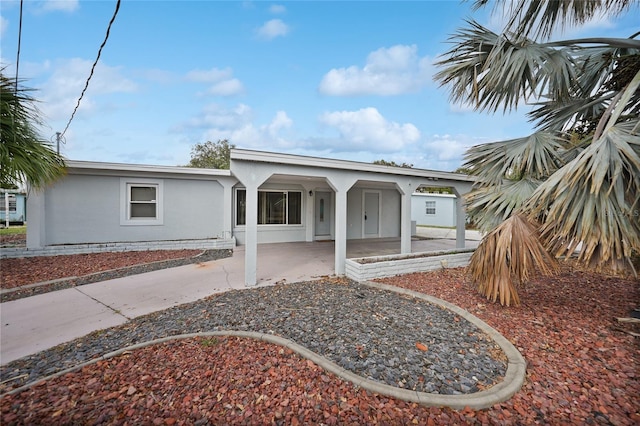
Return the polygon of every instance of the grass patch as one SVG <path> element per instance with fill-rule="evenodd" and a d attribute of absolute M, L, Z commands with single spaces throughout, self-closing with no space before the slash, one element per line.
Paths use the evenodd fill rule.
<path fill-rule="evenodd" d="M 26 234 L 26 226 L 11 226 L 8 228 L 0 228 L 0 235 L 11 235 Z"/>
<path fill-rule="evenodd" d="M 202 346 L 207 347 L 211 347 L 216 345 L 219 343 L 217 338 L 215 337 L 211 338 L 203 339 L 200 343 Z"/>

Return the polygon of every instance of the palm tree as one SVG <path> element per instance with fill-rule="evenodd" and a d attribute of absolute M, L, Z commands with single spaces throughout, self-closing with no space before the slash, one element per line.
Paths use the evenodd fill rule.
<path fill-rule="evenodd" d="M 464 166 L 477 176 L 478 182 L 468 197 L 468 213 L 487 235 L 473 256 L 468 271 L 482 293 L 494 301 L 498 299 L 504 304 L 519 303 L 516 288 L 536 272 L 551 273 L 556 270 L 555 259 L 567 259 L 577 251 L 577 260 L 592 268 L 617 271 L 632 266 L 631 255 L 640 251 L 640 44 L 638 32 L 627 38 L 596 38 L 549 41 L 555 30 L 568 24 L 582 24 L 597 15 L 617 15 L 636 7 L 630 0 L 568 0 L 546 1 L 519 0 L 507 3 L 508 22 L 499 35 L 473 21 L 451 37 L 452 47 L 437 64 L 441 68 L 435 79 L 448 88 L 453 102 L 471 103 L 480 112 L 512 111 L 522 104 L 535 104 L 528 117 L 535 123 L 535 134 L 526 137 L 474 146 L 466 153 Z M 475 7 L 485 6 L 489 0 L 476 0 Z"/>
<path fill-rule="evenodd" d="M 54 151 L 49 143 L 40 137 L 36 129 L 36 125 L 41 124 L 38 111 L 35 105 L 35 99 L 29 95 L 29 89 L 19 86 L 0 72 L 0 186 L 4 188 L 12 187 L 22 182 L 28 182 L 33 188 L 40 188 L 54 181 L 63 175 L 65 170 L 65 165 L 63 157 Z"/>

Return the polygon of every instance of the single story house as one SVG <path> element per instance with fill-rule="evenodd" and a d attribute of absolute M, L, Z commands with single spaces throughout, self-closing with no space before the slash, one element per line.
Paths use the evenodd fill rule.
<path fill-rule="evenodd" d="M 68 161 L 68 173 L 64 178 L 42 191 L 32 191 L 28 199 L 30 220 L 27 230 L 27 248 L 35 248 L 74 244 L 102 244 L 111 242 L 189 240 L 215 241 L 218 247 L 245 245 L 245 285 L 256 285 L 257 243 L 335 240 L 335 274 L 344 275 L 347 239 L 400 237 L 401 253 L 411 253 L 412 193 L 422 186 L 452 187 L 456 196 L 456 246 L 463 249 L 465 217 L 462 195 L 470 191 L 474 179 L 463 174 L 385 166 L 357 162 L 250 150 L 232 149 L 230 170 Z"/>
<path fill-rule="evenodd" d="M 26 193 L 18 190 L 0 189 L 0 223 L 4 226 L 8 226 L 16 223 L 23 224 L 27 221 L 26 214 L 27 209 L 26 204 Z"/>

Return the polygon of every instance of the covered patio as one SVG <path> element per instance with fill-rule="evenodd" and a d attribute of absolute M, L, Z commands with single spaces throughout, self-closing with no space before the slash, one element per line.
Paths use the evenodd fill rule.
<path fill-rule="evenodd" d="M 335 274 L 334 265 L 334 257 L 335 245 L 334 241 L 317 241 L 309 242 L 273 243 L 259 244 L 257 248 L 257 256 L 256 285 L 268 285 L 277 283 L 306 281 Z M 400 254 L 400 238 L 381 238 L 379 239 L 353 240 L 347 240 L 347 258 L 354 258 Z M 411 238 L 412 253 L 419 253 L 454 249 L 456 245 L 455 239 L 447 238 L 442 238 L 443 230 L 418 228 L 419 238 Z M 467 248 L 476 248 L 479 242 L 479 233 L 472 231 L 467 231 L 467 237 L 465 244 Z M 246 256 L 246 250 L 244 246 L 238 246 L 234 251 L 234 258 L 242 259 Z"/>
<path fill-rule="evenodd" d="M 233 231 L 243 246 L 245 259 L 245 286 L 253 286 L 259 283 L 258 269 L 265 261 L 265 247 L 259 248 L 259 242 L 315 242 L 333 254 L 333 269 L 324 274 L 344 275 L 347 257 L 362 257 L 363 251 L 376 248 L 377 254 L 406 254 L 427 249 L 413 247 L 411 215 L 411 196 L 422 186 L 436 186 L 452 188 L 456 196 L 456 234 L 453 248 L 465 248 L 465 225 L 466 217 L 462 195 L 470 191 L 474 179 L 466 175 L 446 172 L 393 167 L 347 161 L 234 149 L 231 153 L 231 170 L 240 183 L 236 188 L 236 226 Z M 290 267 L 306 269 L 305 262 L 280 257 L 266 262 L 297 264 Z M 267 216 L 266 208 L 279 211 L 278 215 Z M 279 199 L 287 207 L 278 207 Z M 323 220 L 327 226 L 320 232 Z M 321 243 L 323 239 L 334 243 Z"/>

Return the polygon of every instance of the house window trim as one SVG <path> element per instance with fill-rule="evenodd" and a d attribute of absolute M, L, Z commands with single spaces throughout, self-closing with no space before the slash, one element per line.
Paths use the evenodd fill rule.
<path fill-rule="evenodd" d="M 164 224 L 164 207 L 163 203 L 164 193 L 164 181 L 160 179 L 128 178 L 120 178 L 120 192 L 121 196 L 120 209 L 120 225 L 125 226 L 158 226 Z M 130 217 L 131 195 L 131 188 L 137 186 L 156 187 L 156 218 L 142 218 L 138 219 Z"/>
<path fill-rule="evenodd" d="M 425 200 L 425 215 L 436 215 L 437 213 L 437 206 L 436 201 L 430 200 Z"/>
<path fill-rule="evenodd" d="M 6 198 L 8 198 L 9 202 L 9 213 L 16 213 L 17 211 L 17 202 L 18 198 L 15 194 L 7 193 L 3 193 L 0 197 L 0 212 L 6 212 Z"/>
<path fill-rule="evenodd" d="M 296 189 L 280 189 L 271 188 L 267 189 L 258 189 L 258 193 L 263 192 L 282 193 L 286 193 L 287 204 L 285 208 L 286 223 L 274 224 L 262 224 L 258 223 L 257 226 L 261 228 L 288 227 L 286 228 L 304 227 L 304 191 Z M 296 193 L 300 194 L 300 223 L 296 224 L 289 224 L 289 193 Z M 237 228 L 246 228 L 246 211 L 245 214 L 245 224 L 238 224 L 238 191 L 246 191 L 246 188 L 240 187 L 235 189 L 234 208 L 234 226 Z M 257 208 L 261 208 L 259 204 Z M 258 213 L 258 219 L 260 216 Z"/>

